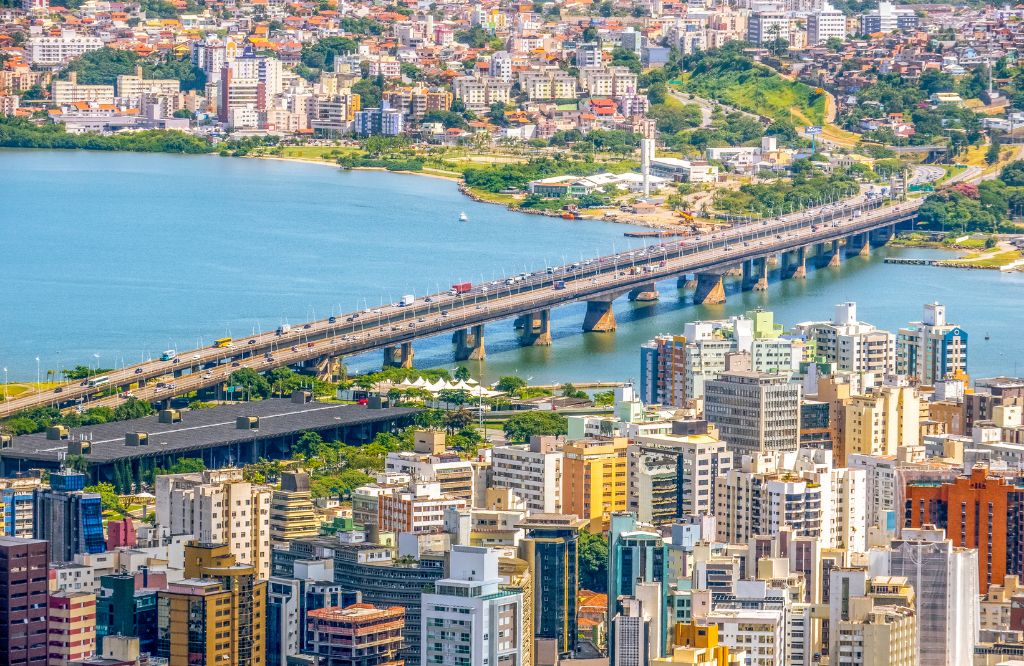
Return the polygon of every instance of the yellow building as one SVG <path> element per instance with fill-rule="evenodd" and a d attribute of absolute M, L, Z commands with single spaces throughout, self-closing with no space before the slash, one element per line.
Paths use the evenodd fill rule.
<path fill-rule="evenodd" d="M 895 455 L 899 446 L 917 446 L 920 442 L 920 424 L 921 410 L 920 399 L 913 388 L 908 386 L 883 386 L 865 395 L 854 396 L 846 406 L 844 422 L 844 452 L 847 457 L 852 454 Z M 835 464 L 845 466 L 845 458 Z"/>
<path fill-rule="evenodd" d="M 562 513 L 577 516 L 589 522 L 588 530 L 595 533 L 607 531 L 611 512 L 627 511 L 627 456 L 628 438 L 615 437 L 604 439 L 584 439 L 568 443 L 563 448 L 563 502 Z"/>
<path fill-rule="evenodd" d="M 650 663 L 665 666 L 731 666 L 744 663 L 744 652 L 731 652 L 728 646 L 718 643 L 718 624 L 702 625 L 692 622 L 688 624 L 680 623 L 675 625 L 672 650 L 669 656 L 653 659 Z"/>
<path fill-rule="evenodd" d="M 314 511 L 311 496 L 309 475 L 303 472 L 283 472 L 281 480 L 281 489 L 273 492 L 270 505 L 270 538 L 275 543 L 285 543 L 297 538 L 319 535 L 320 522 Z"/>
<path fill-rule="evenodd" d="M 167 590 L 159 592 L 158 619 L 158 634 L 161 648 L 169 655 L 169 666 L 261 666 L 266 660 L 266 581 L 258 580 L 254 566 L 236 564 L 227 546 L 192 542 L 185 547 L 185 579 L 168 585 Z"/>

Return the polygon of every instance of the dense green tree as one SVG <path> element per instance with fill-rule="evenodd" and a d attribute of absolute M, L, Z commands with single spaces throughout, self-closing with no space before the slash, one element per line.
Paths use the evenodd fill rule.
<path fill-rule="evenodd" d="M 303 433 L 292 447 L 292 453 L 295 455 L 300 455 L 307 458 L 311 458 L 319 454 L 326 445 L 325 441 L 317 432 L 308 431 Z"/>
<path fill-rule="evenodd" d="M 460 366 L 455 369 L 454 378 L 457 380 L 464 381 L 470 379 L 471 376 L 469 368 L 465 366 Z"/>
<path fill-rule="evenodd" d="M 490 39 L 490 34 L 484 28 L 479 25 L 474 25 L 469 30 L 455 33 L 455 40 L 472 48 L 481 49 L 485 47 Z"/>
<path fill-rule="evenodd" d="M 340 55 L 357 52 L 358 44 L 352 39 L 344 37 L 327 37 L 314 42 L 303 45 L 300 57 L 301 64 L 312 69 L 329 70 L 333 68 L 335 58 Z"/>
<path fill-rule="evenodd" d="M 18 117 L 0 117 L 0 147 L 27 148 L 72 149 L 143 152 L 188 153 L 197 154 L 210 152 L 210 144 L 204 139 L 178 131 L 148 130 L 111 135 L 102 135 L 90 133 L 70 134 L 64 131 L 63 125 L 35 125 L 26 119 Z"/>
<path fill-rule="evenodd" d="M 585 391 L 578 389 L 571 383 L 565 383 L 560 388 L 563 397 L 582 399 L 589 399 L 589 395 Z"/>
<path fill-rule="evenodd" d="M 527 411 L 510 417 L 504 424 L 503 429 L 507 440 L 514 442 L 523 442 L 528 441 L 532 435 L 567 435 L 567 419 L 560 414 L 553 412 Z"/>
<path fill-rule="evenodd" d="M 990 165 L 996 164 L 1000 158 L 1001 142 L 999 136 L 994 133 L 991 137 L 989 146 L 986 153 L 986 162 Z"/>
<path fill-rule="evenodd" d="M 140 418 L 150 415 L 154 412 L 153 406 L 147 401 L 140 400 L 134 397 L 130 397 L 113 411 L 114 420 L 128 420 Z"/>
<path fill-rule="evenodd" d="M 266 398 L 270 396 L 271 390 L 270 384 L 264 376 L 251 368 L 241 368 L 229 374 L 228 383 L 233 386 L 241 388 L 241 393 L 247 398 Z"/>
<path fill-rule="evenodd" d="M 1000 174 L 999 179 L 1009 186 L 1018 187 L 1024 187 L 1024 161 L 1014 161 L 1003 168 Z"/>
<path fill-rule="evenodd" d="M 950 92 L 954 90 L 955 84 L 954 78 L 948 74 L 935 69 L 928 69 L 923 72 L 919 78 L 918 87 L 928 96 L 938 92 Z"/>
<path fill-rule="evenodd" d="M 377 79 L 362 78 L 352 86 L 352 92 L 360 95 L 362 108 L 379 108 L 381 104 L 383 87 L 382 82 Z"/>
<path fill-rule="evenodd" d="M 578 551 L 578 579 L 580 588 L 600 593 L 607 593 L 608 560 L 609 556 L 607 536 L 597 533 L 593 533 L 587 530 L 581 530 L 579 534 Z"/>
<path fill-rule="evenodd" d="M 495 385 L 495 390 L 504 392 L 510 395 L 514 395 L 527 386 L 526 380 L 514 375 L 502 376 Z"/>
<path fill-rule="evenodd" d="M 620 47 L 615 47 L 612 52 L 612 65 L 617 66 L 623 66 L 638 74 L 642 71 L 642 64 L 637 54 L 633 51 Z"/>

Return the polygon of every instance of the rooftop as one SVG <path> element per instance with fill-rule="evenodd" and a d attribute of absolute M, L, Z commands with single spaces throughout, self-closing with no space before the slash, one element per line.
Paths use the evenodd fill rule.
<path fill-rule="evenodd" d="M 91 450 L 87 457 L 93 462 L 107 462 L 128 457 L 195 451 L 213 447 L 297 434 L 311 430 L 325 430 L 336 427 L 360 425 L 408 416 L 419 411 L 411 408 L 370 409 L 366 406 L 319 402 L 297 403 L 289 399 L 273 399 L 221 406 L 213 409 L 183 410 L 179 423 L 160 423 L 157 416 L 72 429 L 70 440 L 49 440 L 44 432 L 15 437 L 10 448 L 4 450 L 3 455 L 7 458 L 56 462 L 72 440 L 86 440 L 91 442 Z M 148 433 L 150 444 L 143 446 L 126 446 L 125 434 L 137 432 Z M 250 430 L 236 428 L 237 417 L 259 417 L 259 428 Z"/>

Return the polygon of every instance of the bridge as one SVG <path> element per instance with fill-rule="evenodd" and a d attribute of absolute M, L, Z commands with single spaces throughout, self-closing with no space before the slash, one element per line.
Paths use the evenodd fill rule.
<path fill-rule="evenodd" d="M 897 225 L 913 221 L 921 199 L 893 203 L 861 194 L 844 202 L 691 238 L 551 268 L 502 281 L 475 285 L 465 293 L 434 293 L 409 305 L 394 304 L 314 321 L 290 328 L 235 340 L 228 348 L 207 347 L 178 353 L 176 359 L 149 361 L 109 372 L 107 382 L 96 387 L 85 381 L 25 395 L 0 403 L 0 419 L 31 407 L 116 406 L 125 400 L 119 395 L 130 390 L 136 398 L 159 402 L 191 391 L 226 385 L 231 373 L 245 366 L 260 372 L 283 366 L 314 368 L 319 376 L 332 377 L 344 357 L 383 350 L 385 365 L 412 367 L 415 340 L 443 334 L 451 334 L 457 360 L 477 360 L 485 358 L 485 324 L 514 318 L 521 345 L 551 345 L 551 309 L 571 302 L 587 302 L 583 331 L 608 332 L 616 328 L 612 302 L 623 295 L 640 302 L 658 299 L 657 282 L 675 279 L 679 289 L 694 289 L 695 303 L 713 304 L 726 301 L 723 277 L 730 269 L 742 268 L 742 289 L 767 290 L 770 257 L 779 256 L 782 278 L 805 278 L 807 262 L 837 266 L 847 254 L 864 255 L 893 236 Z"/>

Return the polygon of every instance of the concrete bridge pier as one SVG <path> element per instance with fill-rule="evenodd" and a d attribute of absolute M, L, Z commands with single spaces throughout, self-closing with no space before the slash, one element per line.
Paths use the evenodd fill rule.
<path fill-rule="evenodd" d="M 639 286 L 629 291 L 628 295 L 629 301 L 646 302 L 658 301 L 660 295 L 655 284 L 653 283 L 643 285 Z"/>
<path fill-rule="evenodd" d="M 399 346 L 388 346 L 384 348 L 384 366 L 388 367 L 413 368 L 414 351 L 411 342 L 404 342 Z"/>
<path fill-rule="evenodd" d="M 695 289 L 697 285 L 697 281 L 694 275 L 682 275 L 677 278 L 677 289 Z"/>
<path fill-rule="evenodd" d="M 806 247 L 800 247 L 792 251 L 782 254 L 782 279 L 806 279 Z"/>
<path fill-rule="evenodd" d="M 885 226 L 868 233 L 871 244 L 877 247 L 883 246 L 890 242 L 895 236 L 895 225 Z"/>
<path fill-rule="evenodd" d="M 322 381 L 333 382 L 336 377 L 340 376 L 344 357 L 339 355 L 326 355 L 317 359 L 315 368 L 316 368 L 316 377 Z"/>
<path fill-rule="evenodd" d="M 768 288 L 768 263 L 767 259 L 762 257 L 749 260 L 743 263 L 742 268 L 742 290 L 766 291 Z"/>
<path fill-rule="evenodd" d="M 538 312 L 523 315 L 516 321 L 516 327 L 519 331 L 518 337 L 520 346 L 550 346 L 552 342 L 550 327 L 550 310 L 543 310 Z"/>
<path fill-rule="evenodd" d="M 694 297 L 694 304 L 720 304 L 726 302 L 726 297 L 722 275 L 711 273 L 699 273 L 697 277 L 696 291 Z"/>
<path fill-rule="evenodd" d="M 856 256 L 869 257 L 871 251 L 870 236 L 869 232 L 851 235 L 847 240 L 846 251 L 846 256 Z"/>
<path fill-rule="evenodd" d="M 609 298 L 602 300 L 593 300 L 587 302 L 587 310 L 583 325 L 584 332 L 611 332 L 616 330 L 616 323 L 612 304 L 613 298 Z"/>
<path fill-rule="evenodd" d="M 483 325 L 477 325 L 467 329 L 457 330 L 453 336 L 454 343 L 456 347 L 455 352 L 455 359 L 458 361 L 473 360 L 482 360 L 486 357 L 484 342 L 484 329 Z"/>
<path fill-rule="evenodd" d="M 841 265 L 842 261 L 841 241 L 837 240 L 821 244 L 820 266 L 837 267 Z"/>

